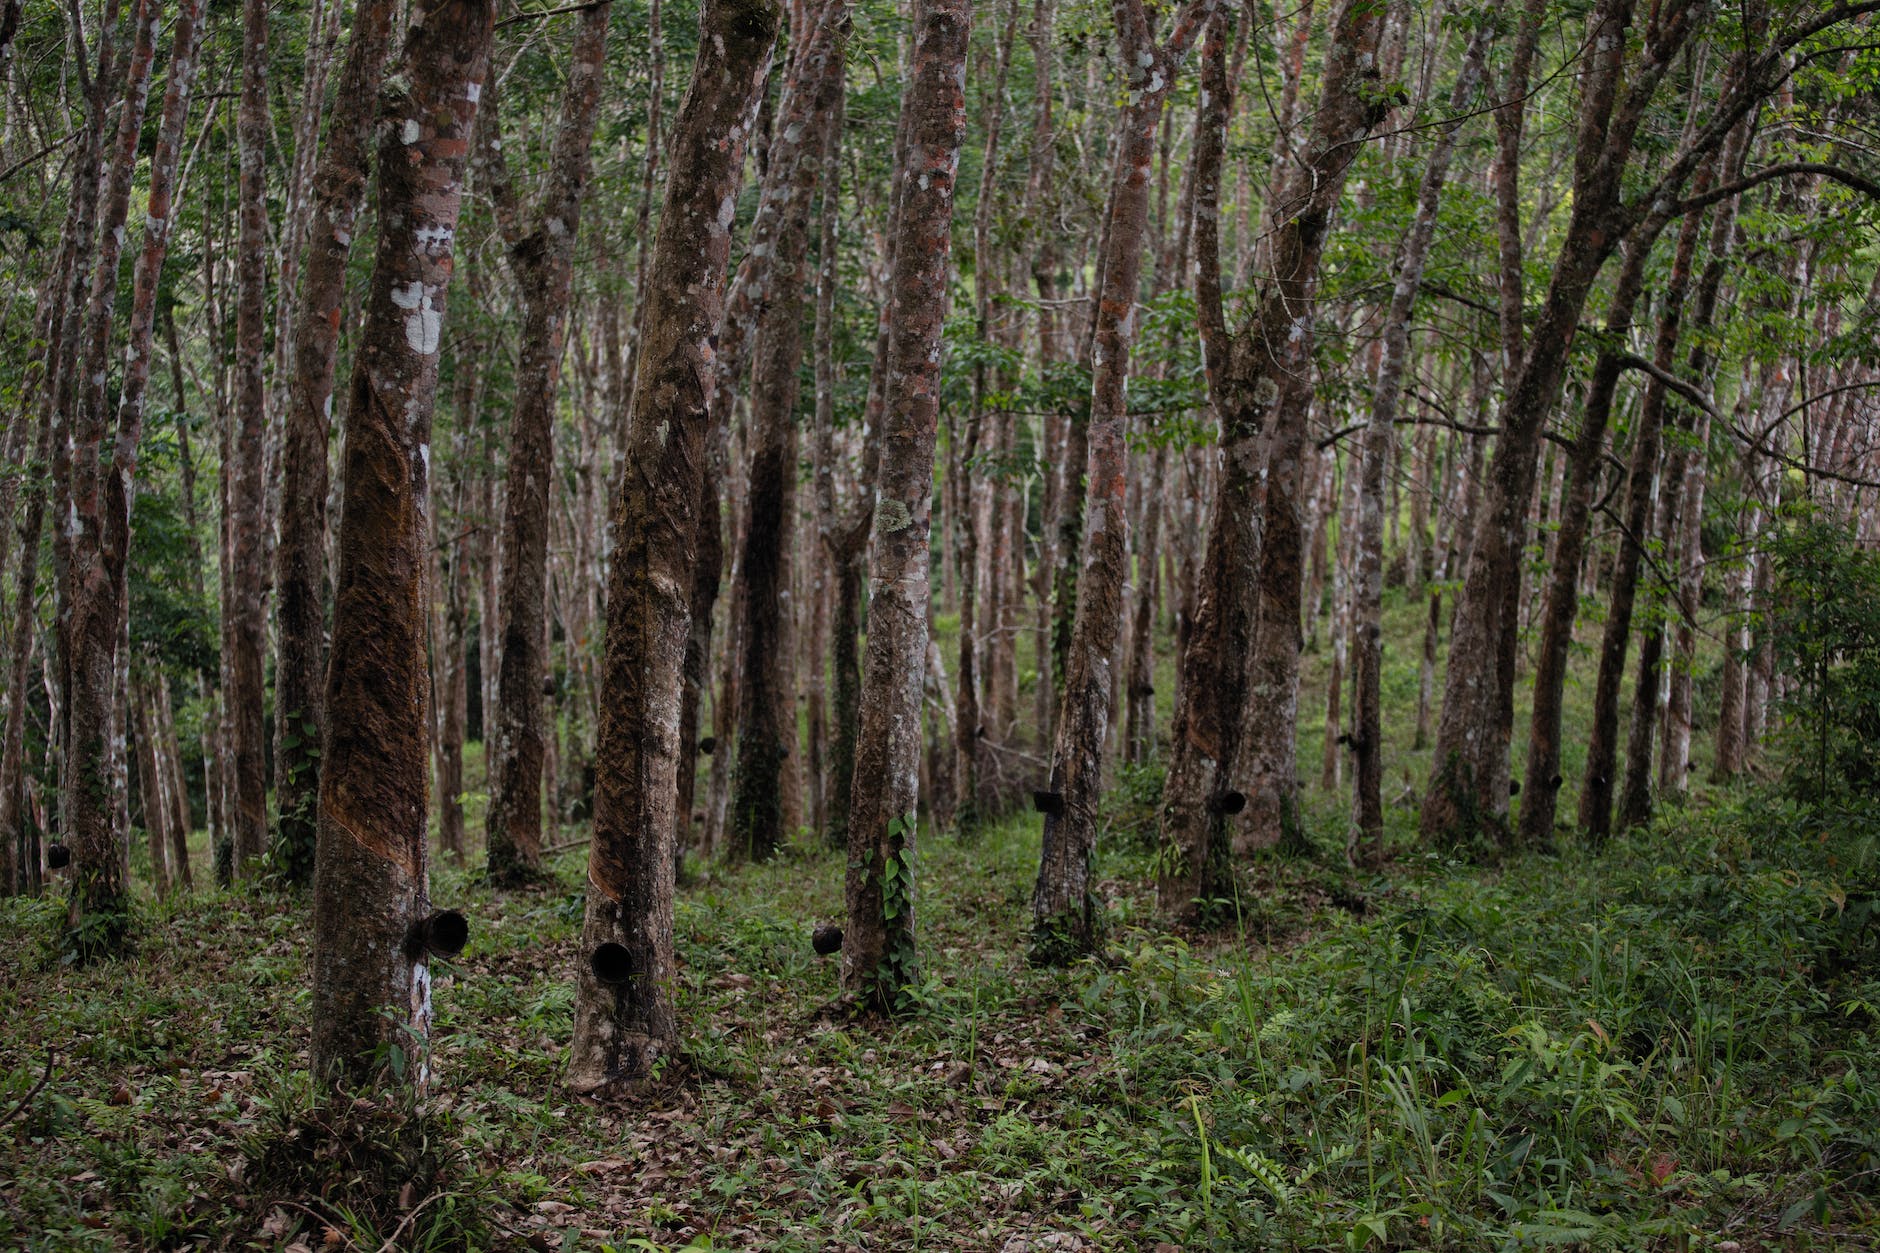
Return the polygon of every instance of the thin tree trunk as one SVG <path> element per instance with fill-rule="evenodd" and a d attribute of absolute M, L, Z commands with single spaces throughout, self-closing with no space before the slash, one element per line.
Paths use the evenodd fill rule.
<path fill-rule="evenodd" d="M 136 443 L 112 450 L 110 473 L 103 472 L 108 411 L 106 371 L 137 148 L 147 101 L 156 32 L 155 0 L 139 0 L 130 20 L 134 38 L 118 76 L 101 70 L 93 84 L 92 120 L 102 144 L 109 100 L 121 101 L 98 210 L 98 234 L 88 302 L 73 300 L 67 309 L 68 383 L 54 389 L 55 417 L 64 418 L 67 399 L 76 400 L 76 413 L 54 437 L 55 477 L 62 489 L 54 554 L 60 577 L 59 636 L 62 707 L 60 821 L 71 856 L 72 886 L 65 917 L 66 945 L 83 958 L 114 952 L 128 928 L 124 830 L 117 821 L 115 781 L 112 777 L 117 669 L 131 485 L 128 477 Z M 97 167 L 80 163 L 77 179 L 95 184 Z M 110 62 L 108 41 L 100 65 Z M 91 230 L 88 213 L 79 229 Z"/>
<path fill-rule="evenodd" d="M 843 994 L 859 1007 L 885 1013 L 902 1009 L 906 989 L 916 981 L 914 858 L 923 677 L 927 669 L 932 479 L 939 410 L 942 334 L 946 311 L 957 166 L 966 125 L 964 75 L 972 19 L 969 0 L 926 0 L 920 11 L 901 118 L 910 164 L 903 174 L 891 286 L 890 336 L 874 508 L 870 607 L 849 828 L 845 896 L 847 915 L 841 967 Z"/>
<path fill-rule="evenodd" d="M 430 694 L 425 654 L 430 428 L 467 153 L 488 68 L 495 0 L 419 0 L 387 112 L 406 121 L 382 129 L 379 151 L 378 240 L 346 415 L 332 654 L 328 671 L 315 886 L 311 1068 L 318 1081 L 363 1085 L 381 1079 L 390 1045 L 408 1059 L 402 1078 L 422 1092 L 427 1083 L 431 1014 L 429 956 L 435 947 L 449 952 L 462 923 L 431 925 L 427 839 Z"/>
<path fill-rule="evenodd" d="M 957 515 L 958 556 L 962 569 L 954 701 L 956 824 L 960 839 L 976 839 L 981 826 L 979 769 L 986 738 L 984 702 L 985 649 L 978 619 L 981 553 L 980 524 L 983 515 L 991 527 L 1000 526 L 996 487 L 987 487 L 988 507 L 983 514 L 976 497 L 972 465 L 987 421 L 988 364 L 983 358 L 974 364 L 970 407 L 963 447 L 956 446 L 949 471 Z M 990 341 L 992 301 L 998 278 L 992 243 L 995 180 L 1004 116 L 1004 97 L 1017 26 L 1018 0 L 1008 0 L 989 101 L 982 96 L 980 112 L 984 115 L 986 131 L 974 217 L 973 276 L 975 330 L 982 345 Z"/>
<path fill-rule="evenodd" d="M 780 113 L 778 136 L 770 146 L 770 168 L 752 237 L 763 245 L 763 276 L 752 295 L 759 300 L 750 386 L 750 454 L 746 519 L 739 562 L 741 619 L 737 740 L 729 853 L 736 859 L 762 860 L 787 843 L 786 774 L 795 770 L 789 752 L 798 739 L 794 684 L 790 678 L 794 657 L 789 569 L 795 534 L 798 443 L 795 410 L 803 348 L 801 331 L 813 196 L 822 162 L 821 136 L 834 114 L 836 96 L 842 90 L 847 21 L 841 0 L 824 0 L 802 10 L 808 29 L 795 32 L 797 48 Z"/>
<path fill-rule="evenodd" d="M 644 1082 L 678 1043 L 674 1002 L 673 874 L 678 720 L 689 622 L 713 399 L 712 344 L 722 328 L 730 220 L 720 207 L 735 203 L 745 150 L 780 18 L 776 5 L 759 0 L 708 0 L 701 13 L 698 61 L 671 135 L 665 200 L 648 275 L 643 332 L 626 432 L 627 463 L 613 511 L 614 552 L 610 566 L 603 675 L 596 748 L 596 801 L 568 1083 L 575 1092 L 592 1094 Z"/>
<path fill-rule="evenodd" d="M 175 728 L 168 676 L 160 676 L 156 695 L 159 743 L 169 772 L 170 784 L 168 790 L 172 808 L 169 828 L 173 869 L 177 886 L 187 892 L 194 887 L 188 842 L 191 826 L 191 812 L 180 748 Z"/>
<path fill-rule="evenodd" d="M 235 369 L 236 430 L 230 492 L 232 541 L 231 582 L 224 587 L 222 612 L 229 619 L 230 685 L 227 694 L 228 725 L 232 733 L 234 864 L 237 876 L 255 874 L 267 846 L 267 808 L 265 762 L 265 656 L 268 588 L 265 454 L 268 432 L 264 375 L 267 308 L 267 222 L 265 152 L 270 130 L 267 100 L 268 18 L 266 0 L 244 0 L 243 68 L 238 133 L 240 154 Z"/>
<path fill-rule="evenodd" d="M 294 336 L 293 373 L 286 395 L 282 444 L 279 531 L 275 554 L 277 652 L 275 675 L 277 746 L 274 776 L 277 809 L 276 870 L 291 884 L 311 883 L 315 855 L 323 706 L 329 430 L 346 268 L 366 190 L 374 110 L 390 43 L 394 0 L 361 0 L 354 11 L 350 38 L 320 162 L 313 177 L 313 195 Z"/>
<path fill-rule="evenodd" d="M 523 308 L 515 406 L 509 437 L 501 558 L 503 583 L 500 599 L 502 649 L 493 732 L 485 731 L 489 768 L 486 844 L 489 878 L 498 887 L 521 887 L 541 874 L 544 743 L 552 734 L 552 722 L 544 722 L 543 691 L 548 665 L 547 547 L 551 484 L 555 477 L 554 425 L 577 238 L 591 163 L 591 147 L 602 94 L 611 0 L 582 11 L 571 50 L 567 81 L 544 194 L 531 220 L 524 223 L 510 187 L 494 111 L 488 119 L 482 147 L 490 156 L 492 190 Z M 551 770 L 548 787 L 552 798 L 557 783 Z"/>
<path fill-rule="evenodd" d="M 1381 361 L 1372 393 L 1371 415 L 1363 444 L 1359 518 L 1356 653 L 1356 704 L 1353 737 L 1357 826 L 1366 861 L 1377 863 L 1383 859 L 1382 592 L 1384 557 L 1383 492 L 1387 455 L 1396 441 L 1395 424 L 1410 344 L 1410 323 L 1429 251 L 1435 236 L 1436 219 L 1460 127 L 1459 122 L 1441 128 L 1425 160 L 1414 218 L 1397 256 L 1392 299 L 1383 327 Z M 1475 94 L 1491 33 L 1485 25 L 1472 35 L 1447 106 L 1452 117 L 1463 116 Z"/>
<path fill-rule="evenodd" d="M 169 809 L 163 771 L 161 767 L 147 681 L 140 677 L 132 681 L 130 692 L 130 714 L 137 750 L 136 765 L 142 817 L 146 835 L 153 887 L 158 898 L 169 896 L 171 880 L 167 859 L 169 836 Z"/>
<path fill-rule="evenodd" d="M 838 90 L 824 138 L 814 329 L 813 483 L 822 576 L 816 608 L 818 627 L 813 631 L 808 661 L 815 671 L 809 712 L 809 763 L 815 800 L 813 825 L 827 846 L 845 848 L 849 792 L 838 789 L 833 769 L 836 756 L 825 743 L 831 725 L 850 738 L 848 775 L 839 782 L 852 790 L 853 732 L 857 694 L 852 662 L 856 625 L 851 604 L 849 622 L 832 624 L 830 619 L 844 590 L 840 585 L 855 562 L 840 543 L 836 493 L 835 413 L 837 362 L 834 336 L 840 223 L 840 174 L 845 108 L 844 94 Z M 837 640 L 831 629 L 846 629 L 851 662 L 847 706 L 831 718 L 827 705 L 829 686 L 826 676 L 831 658 L 826 652 Z M 838 840 L 834 818 L 837 808 L 846 816 Z M 845 678 L 838 670 L 833 681 L 839 690 Z"/>
<path fill-rule="evenodd" d="M 1151 194 L 1150 177 L 1162 111 L 1181 63 L 1215 11 L 1215 0 L 1184 0 L 1165 41 L 1156 40 L 1150 13 L 1140 0 L 1115 0 L 1114 16 L 1127 94 L 1119 122 L 1092 333 L 1092 391 L 1087 425 L 1072 423 L 1087 448 L 1085 513 L 1076 579 L 1076 603 L 1047 791 L 1037 799 L 1044 816 L 1040 866 L 1032 901 L 1032 960 L 1059 964 L 1095 950 L 1100 941 L 1091 877 L 1102 791 L 1103 759 L 1122 623 L 1127 531 L 1127 383 Z M 1060 554 L 1076 546 L 1060 533 Z"/>

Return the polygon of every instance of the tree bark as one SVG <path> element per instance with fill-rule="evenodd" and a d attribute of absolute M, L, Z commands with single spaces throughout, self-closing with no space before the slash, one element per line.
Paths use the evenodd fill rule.
<path fill-rule="evenodd" d="M 907 142 L 891 287 L 890 338 L 875 488 L 868 633 L 859 708 L 857 753 L 848 831 L 847 910 L 841 973 L 844 996 L 859 1007 L 889 1014 L 903 1008 L 906 989 L 917 980 L 914 877 L 923 677 L 927 669 L 932 480 L 939 411 L 942 333 L 946 312 L 957 167 L 966 124 L 964 76 L 971 23 L 969 0 L 925 0 L 919 13 L 901 123 Z"/>
<path fill-rule="evenodd" d="M 329 430 L 346 267 L 366 190 L 374 112 L 390 42 L 394 0 L 361 0 L 354 12 L 350 40 L 319 165 L 313 179 L 313 199 L 294 334 L 293 375 L 287 392 L 282 447 L 279 530 L 275 558 L 277 651 L 275 677 L 277 748 L 274 775 L 278 821 L 275 845 L 277 870 L 289 884 L 311 883 L 316 844 L 323 703 Z"/>
<path fill-rule="evenodd" d="M 1355 723 L 1353 733 L 1357 825 L 1366 860 L 1376 863 L 1383 859 L 1383 739 L 1381 695 L 1385 461 L 1396 439 L 1394 426 L 1410 347 L 1410 322 L 1436 226 L 1436 218 L 1461 123 L 1441 127 L 1425 162 L 1413 221 L 1397 255 L 1392 300 L 1383 325 L 1380 367 L 1372 392 L 1372 410 L 1363 445 L 1358 550 Z M 1449 100 L 1449 114 L 1460 118 L 1474 97 L 1491 33 L 1484 25 L 1472 35 Z"/>
<path fill-rule="evenodd" d="M 236 428 L 230 498 L 232 542 L 231 582 L 223 588 L 226 646 L 229 650 L 228 725 L 232 733 L 234 866 L 237 877 L 255 874 L 267 846 L 267 806 L 265 764 L 265 657 L 268 588 L 265 450 L 268 434 L 264 374 L 267 307 L 267 222 L 265 153 L 270 127 L 267 99 L 267 0 L 244 0 L 243 70 L 238 128 L 240 163 L 238 223 L 235 371 Z"/>
<path fill-rule="evenodd" d="M 590 1095 L 645 1082 L 678 1042 L 674 1007 L 673 872 L 678 718 L 714 390 L 713 344 L 722 326 L 732 217 L 748 138 L 779 23 L 778 7 L 764 0 L 709 0 L 701 13 L 698 60 L 670 140 L 666 195 L 648 277 L 644 327 L 626 433 L 627 463 L 613 511 L 615 546 L 610 570 L 596 761 L 595 830 L 589 853 L 587 899 L 568 1078 L 572 1090 Z"/>
<path fill-rule="evenodd" d="M 67 305 L 68 381 L 54 388 L 55 417 L 63 418 L 65 403 L 75 401 L 76 414 L 54 436 L 54 476 L 62 490 L 55 548 L 60 596 L 58 627 L 62 713 L 60 821 L 71 856 L 72 885 L 65 917 L 64 946 L 82 959 L 114 953 L 128 929 L 124 829 L 116 820 L 116 788 L 112 775 L 117 667 L 132 470 L 135 447 L 119 441 L 105 473 L 107 421 L 106 370 L 138 141 L 146 108 L 157 27 L 155 0 L 139 0 L 130 19 L 133 41 L 118 72 L 104 72 L 111 61 L 109 35 L 101 39 L 100 70 L 92 84 L 91 118 L 102 145 L 110 100 L 122 102 L 98 201 L 98 233 L 88 301 Z M 97 167 L 81 163 L 76 178 L 96 185 Z M 80 221 L 81 238 L 90 237 L 89 213 Z M 89 200 L 92 188 L 75 193 Z"/>
<path fill-rule="evenodd" d="M 402 1077 L 421 1091 L 428 1080 L 426 1049 L 431 1017 L 429 955 L 424 934 L 430 909 L 427 841 L 430 698 L 425 649 L 431 420 L 467 154 L 488 69 L 495 0 L 421 0 L 414 10 L 399 72 L 387 97 L 378 155 L 378 240 L 346 415 L 332 650 L 327 677 L 314 903 L 312 1071 L 319 1082 L 362 1086 L 378 1080 L 393 1048 L 408 1059 Z"/>
<path fill-rule="evenodd" d="M 494 722 L 485 735 L 489 764 L 489 804 L 486 817 L 487 872 L 494 886 L 521 887 L 541 875 L 544 739 L 543 687 L 547 669 L 547 547 L 551 484 L 555 478 L 554 429 L 576 242 L 591 166 L 591 148 L 604 83 L 606 39 L 613 4 L 606 0 L 583 11 L 575 33 L 561 113 L 542 199 L 531 221 L 523 224 L 508 181 L 493 112 L 485 132 L 485 148 L 497 173 L 491 184 L 523 310 L 515 402 L 509 437 L 502 543 L 501 660 Z"/>
<path fill-rule="evenodd" d="M 1230 336 L 1222 300 L 1218 224 L 1218 170 L 1228 103 L 1203 127 L 1209 166 L 1197 166 L 1197 302 L 1210 392 L 1222 422 L 1222 467 L 1190 635 L 1184 653 L 1161 831 L 1168 864 L 1157 884 L 1164 911 L 1206 918 L 1231 886 L 1228 856 L 1255 842 L 1272 843 L 1291 820 L 1295 778 L 1296 677 L 1303 575 L 1303 537 L 1297 497 L 1306 456 L 1304 434 L 1312 387 L 1312 330 L 1322 250 L 1349 168 L 1363 140 L 1392 107 L 1376 93 L 1376 54 L 1385 11 L 1353 0 L 1335 14 L 1319 107 L 1295 177 L 1274 176 L 1287 198 L 1276 205 L 1270 255 L 1273 279 L 1262 285 L 1246 324 Z M 1224 32 L 1218 20 L 1210 44 L 1208 98 L 1226 94 Z"/>
<path fill-rule="evenodd" d="M 1181 62 L 1215 10 L 1215 0 L 1184 0 L 1165 41 L 1156 41 L 1150 12 L 1140 0 L 1115 0 L 1114 14 L 1125 86 L 1092 331 L 1092 391 L 1087 425 L 1079 424 L 1087 451 L 1083 533 L 1076 580 L 1076 602 L 1047 791 L 1038 798 L 1044 814 L 1040 867 L 1032 899 L 1032 959 L 1040 963 L 1062 963 L 1093 951 L 1099 943 L 1097 911 L 1090 884 L 1102 790 L 1103 759 L 1122 624 L 1127 528 L 1127 379 L 1135 331 L 1142 256 L 1149 223 L 1150 177 L 1161 114 Z M 1060 553 L 1073 548 L 1060 532 Z"/>
<path fill-rule="evenodd" d="M 801 10 L 807 29 L 795 32 L 797 47 L 769 155 L 769 172 L 752 237 L 764 246 L 761 278 L 754 280 L 752 296 L 758 303 L 750 389 L 750 455 L 746 520 L 738 569 L 742 581 L 737 740 L 729 853 L 738 860 L 768 858 L 787 843 L 785 778 L 797 739 L 790 569 L 796 527 L 797 427 L 795 411 L 803 346 L 801 333 L 814 193 L 822 163 L 822 134 L 834 115 L 836 96 L 841 92 L 848 21 L 843 0 L 822 0 Z"/>

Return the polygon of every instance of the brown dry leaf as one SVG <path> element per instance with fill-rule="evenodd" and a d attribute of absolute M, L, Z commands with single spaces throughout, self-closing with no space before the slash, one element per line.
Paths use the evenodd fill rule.
<path fill-rule="evenodd" d="M 598 1173 L 622 1169 L 629 1165 L 624 1159 L 616 1158 L 606 1158 L 593 1160 L 580 1163 L 576 1168 L 577 1172 L 588 1173 Z"/>

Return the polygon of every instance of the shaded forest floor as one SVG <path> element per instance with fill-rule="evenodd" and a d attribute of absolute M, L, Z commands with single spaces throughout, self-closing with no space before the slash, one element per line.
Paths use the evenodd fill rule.
<path fill-rule="evenodd" d="M 554 887 L 499 897 L 443 857 L 435 862 L 433 897 L 470 915 L 471 943 L 438 979 L 432 1097 L 417 1109 L 376 1103 L 316 1113 L 306 1081 L 308 902 L 259 888 L 140 903 L 138 951 L 126 961 L 73 971 L 52 955 L 56 901 L 0 901 L 0 1247 L 346 1249 L 954 1249 L 958 1250 L 1352 1248 L 1856 1249 L 1880 1241 L 1880 814 L 1799 809 L 1770 792 L 1718 793 L 1600 851 L 1572 845 L 1481 867 L 1415 849 L 1410 786 L 1429 754 L 1393 753 L 1386 790 L 1396 861 L 1376 877 L 1346 869 L 1344 802 L 1309 788 L 1311 856 L 1245 866 L 1235 923 L 1209 935 L 1173 935 L 1156 924 L 1150 887 L 1157 771 L 1123 770 L 1110 802 L 1098 872 L 1109 928 L 1106 958 L 1061 971 L 1031 969 L 1021 947 L 1039 839 L 1034 816 L 1016 816 L 970 847 L 924 834 L 918 861 L 923 975 L 916 1013 L 893 1024 L 828 1019 L 837 966 L 811 953 L 811 928 L 842 915 L 842 856 L 803 844 L 767 866 L 707 870 L 682 884 L 677 915 L 687 1065 L 632 1109 L 596 1109 L 570 1099 L 559 1085 L 571 1020 L 584 849 L 559 855 Z M 1391 595 L 1384 690 L 1387 738 L 1411 743 L 1423 601 Z M 1301 774 L 1317 780 L 1328 659 L 1321 650 L 1303 663 Z M 1567 774 L 1577 777 L 1586 691 L 1568 686 Z M 1164 655 L 1157 699 L 1175 686 Z"/>
<path fill-rule="evenodd" d="M 49 959 L 50 901 L 0 905 L 0 946 L 11 970 L 0 999 L 0 1115 L 25 1103 L 0 1131 L 0 1245 L 44 1250 L 95 1247 L 417 1248 L 1076 1249 L 1446 1247 L 1866 1248 L 1880 1236 L 1880 971 L 1873 922 L 1793 810 L 1751 798 L 1592 852 L 1524 856 L 1493 870 L 1404 855 L 1386 877 L 1352 878 L 1327 831 L 1318 857 L 1250 866 L 1239 925 L 1215 936 L 1171 936 L 1152 925 L 1142 807 L 1118 803 L 1100 873 L 1111 922 L 1109 957 L 1064 971 L 1031 970 L 1018 947 L 1035 860 L 1035 823 L 1009 823 L 972 848 L 929 838 L 920 853 L 925 974 L 917 1014 L 893 1025 L 824 1020 L 837 969 L 810 952 L 810 927 L 840 914 L 841 857 L 818 849 L 688 883 L 677 913 L 689 1071 L 633 1109 L 595 1110 L 560 1089 L 579 918 L 579 854 L 563 854 L 559 888 L 498 899 L 446 864 L 434 894 L 471 914 L 472 943 L 438 984 L 433 1096 L 419 1111 L 365 1110 L 367 1125 L 399 1125 L 458 1159 L 439 1172 L 398 1159 L 413 1175 L 376 1209 L 346 1180 L 372 1171 L 322 1149 L 305 1082 L 307 904 L 263 891 L 207 894 L 147 909 L 134 958 L 77 972 Z"/>

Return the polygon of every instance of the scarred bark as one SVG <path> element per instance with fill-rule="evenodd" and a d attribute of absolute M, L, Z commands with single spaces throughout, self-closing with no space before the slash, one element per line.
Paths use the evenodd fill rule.
<path fill-rule="evenodd" d="M 282 448 L 279 531 L 275 557 L 277 652 L 275 676 L 275 708 L 279 734 L 274 775 L 278 821 L 275 843 L 277 870 L 289 883 L 311 882 L 316 842 L 320 763 L 318 752 L 323 716 L 328 448 L 339 327 L 348 256 L 366 190 L 374 111 L 390 41 L 394 0 L 362 0 L 356 9 L 334 109 L 313 183 L 313 201 L 294 333 L 293 374 L 286 395 Z"/>
<path fill-rule="evenodd" d="M 595 815 L 568 1081 L 576 1092 L 594 1094 L 646 1081 L 678 1042 L 674 1010 L 673 881 L 676 739 L 714 383 L 714 344 L 722 323 L 731 225 L 745 148 L 780 18 L 775 0 L 709 0 L 700 17 L 699 57 L 671 137 L 666 195 L 648 278 L 644 329 L 626 434 L 627 464 L 613 512 L 614 552 L 610 569 L 596 761 Z"/>
<path fill-rule="evenodd" d="M 1032 899 L 1032 956 L 1036 962 L 1063 962 L 1092 951 L 1098 943 L 1096 904 L 1089 885 L 1102 789 L 1103 754 L 1122 627 L 1127 518 L 1127 382 L 1144 243 L 1148 233 L 1151 169 L 1161 114 L 1181 62 L 1215 10 L 1215 0 L 1184 0 L 1165 41 L 1155 39 L 1151 14 L 1141 0 L 1116 0 L 1114 11 L 1125 90 L 1096 297 L 1089 419 L 1083 430 L 1087 454 L 1081 550 L 1078 559 L 1076 610 L 1063 669 L 1063 691 L 1046 794 L 1039 797 L 1044 814 L 1040 867 Z M 1071 549 L 1060 532 L 1061 555 Z M 1075 466 L 1066 465 L 1067 483 Z"/>
<path fill-rule="evenodd" d="M 426 662 L 430 430 L 465 165 L 488 65 L 495 0 L 427 0 L 415 6 L 395 90 L 385 95 L 378 152 L 378 240 L 346 415 L 332 650 L 327 678 L 315 886 L 311 1069 L 320 1082 L 364 1084 L 379 1078 L 389 1047 L 424 1050 L 431 1016 L 428 952 L 418 933 L 430 909 L 427 842 L 430 693 Z M 428 1078 L 425 1060 L 415 1057 L 403 1073 L 421 1089 Z"/>
<path fill-rule="evenodd" d="M 928 666 L 929 558 L 933 465 L 939 413 L 942 334 L 947 302 L 956 173 L 966 125 L 964 74 L 971 23 L 970 0 L 926 0 L 919 15 L 900 124 L 907 141 L 894 259 L 879 460 L 875 482 L 868 632 L 860 701 L 858 739 L 848 832 L 847 913 L 841 973 L 844 996 L 859 1006 L 887 1013 L 902 1008 L 905 989 L 916 980 L 914 855 L 921 735 L 922 680 Z"/>
<path fill-rule="evenodd" d="M 577 235 L 591 164 L 591 147 L 603 88 L 605 45 L 612 6 L 610 0 L 582 12 L 571 49 L 569 75 L 543 197 L 531 221 L 524 223 L 514 201 L 494 124 L 484 132 L 497 176 L 491 181 L 522 308 L 515 405 L 510 428 L 501 557 L 501 661 L 494 718 L 485 735 L 490 764 L 486 839 L 490 880 L 499 887 L 520 886 L 539 874 L 542 843 L 542 782 L 545 740 L 542 681 L 546 673 L 547 547 L 551 482 L 555 465 L 553 433 Z"/>
<path fill-rule="evenodd" d="M 1375 57 L 1385 11 L 1355 0 L 1336 14 L 1320 104 L 1297 174 L 1283 181 L 1296 197 L 1278 205 L 1271 253 L 1274 279 L 1263 285 L 1246 324 L 1230 335 L 1222 297 L 1218 212 L 1219 163 L 1228 106 L 1223 98 L 1201 128 L 1207 163 L 1197 171 L 1197 302 L 1211 395 L 1222 420 L 1222 467 L 1188 641 L 1184 650 L 1161 827 L 1165 864 L 1157 889 L 1164 912 L 1201 917 L 1231 884 L 1228 864 L 1230 815 L 1244 813 L 1231 837 L 1237 852 L 1251 834 L 1263 838 L 1287 819 L 1293 788 L 1296 696 L 1273 689 L 1286 683 L 1254 655 L 1256 631 L 1273 633 L 1264 656 L 1278 662 L 1298 655 L 1303 536 L 1296 501 L 1306 448 L 1303 436 L 1311 395 L 1311 331 L 1323 245 L 1349 168 L 1364 137 L 1383 119 L 1391 103 L 1377 99 Z M 1218 21 L 1210 39 L 1204 90 L 1210 103 L 1226 92 L 1224 31 Z M 1257 771 L 1260 746 L 1285 740 L 1284 754 L 1263 754 L 1285 777 Z M 1249 742 L 1248 723 L 1263 720 L 1284 725 Z"/>

